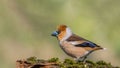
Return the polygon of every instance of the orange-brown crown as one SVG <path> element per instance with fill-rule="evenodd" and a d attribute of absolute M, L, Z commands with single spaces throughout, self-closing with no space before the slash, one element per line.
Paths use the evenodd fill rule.
<path fill-rule="evenodd" d="M 57 27 L 58 31 L 61 31 L 59 32 L 64 31 L 65 31 L 67 27 L 66 25 L 60 25 Z"/>
<path fill-rule="evenodd" d="M 67 26 L 65 25 L 60 25 L 56 28 L 59 30 L 57 31 L 61 33 L 58 35 L 58 39 L 60 40 L 65 36 L 66 32 L 66 30 Z"/>

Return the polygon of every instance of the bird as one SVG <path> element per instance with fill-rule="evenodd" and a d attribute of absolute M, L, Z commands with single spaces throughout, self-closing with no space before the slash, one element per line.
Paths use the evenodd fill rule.
<path fill-rule="evenodd" d="M 85 62 L 86 58 L 93 52 L 98 50 L 102 50 L 106 49 L 98 45 L 97 44 L 90 41 L 77 35 L 73 33 L 71 29 L 66 25 L 63 24 L 58 26 L 56 31 L 54 31 L 51 35 L 57 38 L 58 41 L 62 50 L 69 56 L 73 58 L 78 62 L 80 61 L 81 62 Z"/>

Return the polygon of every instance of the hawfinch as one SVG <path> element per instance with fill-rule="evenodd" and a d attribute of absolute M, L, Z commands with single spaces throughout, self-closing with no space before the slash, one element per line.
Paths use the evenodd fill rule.
<path fill-rule="evenodd" d="M 60 25 L 57 27 L 57 31 L 53 32 L 52 35 L 53 36 L 57 37 L 57 38 L 59 42 L 60 46 L 64 52 L 68 55 L 72 57 L 77 61 L 81 61 L 84 62 L 88 55 L 97 50 L 101 50 L 105 48 L 103 48 L 98 45 L 94 43 L 79 36 L 73 33 L 72 32 L 70 28 L 68 26 L 64 25 Z"/>

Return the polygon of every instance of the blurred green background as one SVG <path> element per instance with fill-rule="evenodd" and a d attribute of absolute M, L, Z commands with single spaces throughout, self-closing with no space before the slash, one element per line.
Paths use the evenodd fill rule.
<path fill-rule="evenodd" d="M 0 68 L 15 68 L 15 64 L 16 60 L 20 59 L 24 59 L 29 57 L 31 56 L 35 56 L 42 59 L 48 59 L 53 57 L 57 57 L 61 59 L 69 58 L 60 48 L 56 39 L 56 38 L 50 36 L 53 31 L 55 30 L 57 25 L 61 24 L 65 24 L 69 26 L 72 30 L 75 33 L 102 46 L 103 47 L 107 48 L 107 50 L 103 51 L 98 51 L 89 56 L 89 59 L 96 61 L 99 60 L 104 60 L 108 62 L 110 62 L 114 65 L 119 65 L 120 63 L 120 12 L 120 0 L 0 0 L 0 51 Z"/>

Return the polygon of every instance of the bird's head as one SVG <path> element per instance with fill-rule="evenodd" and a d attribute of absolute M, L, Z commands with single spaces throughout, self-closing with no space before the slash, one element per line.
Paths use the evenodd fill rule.
<path fill-rule="evenodd" d="M 58 40 L 63 40 L 64 38 L 64 40 L 73 33 L 70 31 L 72 30 L 68 29 L 70 28 L 65 25 L 60 25 L 57 27 L 57 31 L 54 31 L 52 34 L 52 36 L 54 36 L 58 38 Z"/>

